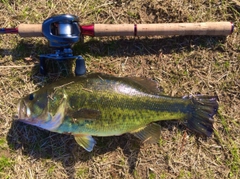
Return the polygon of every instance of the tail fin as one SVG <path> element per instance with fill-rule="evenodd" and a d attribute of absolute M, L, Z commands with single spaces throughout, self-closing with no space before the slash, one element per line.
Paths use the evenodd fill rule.
<path fill-rule="evenodd" d="M 204 96 L 198 95 L 200 96 L 193 97 L 192 100 L 193 104 L 193 108 L 192 117 L 187 120 L 187 124 L 186 125 L 189 129 L 194 131 L 200 134 L 200 135 L 204 135 L 209 137 L 212 135 L 213 129 L 213 125 L 214 121 L 213 116 L 217 113 L 218 107 L 218 98 L 215 96 Z"/>

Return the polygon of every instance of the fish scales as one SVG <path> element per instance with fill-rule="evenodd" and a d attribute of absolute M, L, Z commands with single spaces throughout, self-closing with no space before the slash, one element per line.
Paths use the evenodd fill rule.
<path fill-rule="evenodd" d="M 67 113 L 70 115 L 63 121 L 67 121 L 61 125 L 59 129 L 56 129 L 57 132 L 86 133 L 91 133 L 91 135 L 102 136 L 115 135 L 119 135 L 125 133 L 130 130 L 144 126 L 151 122 L 162 120 L 185 118 L 189 115 L 186 111 L 190 110 L 189 101 L 184 105 L 182 99 L 180 99 L 179 103 L 173 103 L 171 98 L 167 99 L 166 97 L 162 98 L 155 96 L 150 98 L 144 95 L 139 94 L 131 97 L 121 94 L 98 91 L 90 92 L 84 90 L 77 93 L 75 92 L 79 90 L 76 88 L 72 88 L 74 89 L 72 97 L 69 96 L 70 92 L 69 93 L 67 89 L 63 91 L 68 94 L 70 107 Z M 75 109 L 91 109 L 99 111 L 100 115 L 96 117 L 96 121 L 92 119 L 90 123 L 87 121 L 82 119 L 80 115 L 75 114 L 74 119 L 71 119 L 71 114 L 74 115 Z M 78 124 L 82 127 L 77 127 Z"/>
<path fill-rule="evenodd" d="M 160 120 L 177 119 L 182 118 L 188 115 L 185 110 L 188 110 L 188 106 L 189 101 L 187 101 L 186 105 L 183 105 L 183 100 L 179 98 L 179 103 L 174 102 L 172 105 L 172 99 L 155 95 L 150 98 L 145 94 L 140 93 L 136 95 L 131 96 L 124 94 L 119 94 L 114 91 L 110 90 L 106 92 L 99 88 L 97 90 L 92 89 L 91 88 L 92 92 L 82 90 L 76 87 L 71 88 L 64 90 L 69 97 L 69 104 L 75 107 L 68 110 L 70 114 L 76 109 L 80 109 L 84 108 L 89 109 L 93 109 L 99 111 L 101 115 L 99 115 L 95 121 L 83 127 L 85 129 L 74 127 L 75 131 L 70 128 L 67 128 L 67 124 L 63 124 L 62 128 L 58 129 L 59 132 L 63 132 L 63 129 L 70 132 L 75 133 L 79 132 L 84 133 L 84 129 L 86 132 L 90 132 L 86 130 L 91 128 L 91 132 L 95 133 L 91 135 L 99 135 L 101 136 L 108 135 L 107 131 L 111 130 L 112 131 L 115 126 L 119 130 L 115 132 L 115 135 L 119 135 L 126 132 L 130 126 L 134 126 L 134 128 L 143 126 L 151 122 Z M 76 122 L 70 126 L 78 125 L 80 122 L 82 126 L 86 122 L 76 116 L 75 118 L 77 122 Z M 121 126 L 129 126 L 126 128 Z M 120 128 L 123 131 L 119 132 Z M 110 83 L 108 82 L 104 85 L 108 84 Z M 72 93 L 72 97 L 69 96 Z M 181 113 L 182 110 L 185 113 Z"/>

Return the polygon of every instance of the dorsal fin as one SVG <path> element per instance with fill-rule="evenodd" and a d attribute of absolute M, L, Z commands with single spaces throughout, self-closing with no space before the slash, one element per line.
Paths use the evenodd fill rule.
<path fill-rule="evenodd" d="M 156 81 L 155 81 L 151 79 L 139 77 L 126 77 L 129 79 L 133 81 L 139 85 L 143 88 L 147 90 L 149 93 L 154 94 L 162 94 L 163 92 L 164 91 L 160 88 L 159 87 Z"/>
<path fill-rule="evenodd" d="M 149 78 L 143 77 L 136 77 L 132 76 L 126 77 L 117 77 L 102 73 L 92 73 L 94 74 L 89 74 L 85 77 L 98 78 L 99 78 L 102 80 L 108 79 L 109 80 L 115 80 L 117 79 L 129 85 L 133 85 L 134 86 L 138 89 L 140 88 L 141 89 L 145 92 L 150 94 L 157 95 L 163 95 L 163 89 L 159 87 L 157 82 Z"/>

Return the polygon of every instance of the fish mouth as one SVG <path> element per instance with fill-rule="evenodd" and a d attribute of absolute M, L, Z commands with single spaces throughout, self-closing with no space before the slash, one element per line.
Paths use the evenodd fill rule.
<path fill-rule="evenodd" d="M 17 107 L 18 119 L 21 120 L 25 120 L 30 118 L 31 113 L 29 108 L 24 101 L 25 100 L 20 100 L 18 104 L 17 103 Z"/>

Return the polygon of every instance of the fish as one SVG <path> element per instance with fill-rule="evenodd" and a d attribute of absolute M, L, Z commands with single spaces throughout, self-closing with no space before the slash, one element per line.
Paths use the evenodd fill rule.
<path fill-rule="evenodd" d="M 63 79 L 47 85 L 34 92 L 27 95 L 19 100 L 17 107 L 19 121 L 53 132 L 73 135 L 77 143 L 90 153 L 93 149 L 96 143 L 94 136 L 118 136 L 127 133 L 132 134 L 144 143 L 154 143 L 159 141 L 161 130 L 160 126 L 157 122 L 163 120 L 179 120 L 189 129 L 200 135 L 210 137 L 214 130 L 214 116 L 217 112 L 218 108 L 218 100 L 217 96 L 196 95 L 192 95 L 181 97 L 174 97 L 163 95 L 156 81 L 138 77 L 117 77 L 110 75 L 98 73 L 94 73 L 81 76 Z"/>

